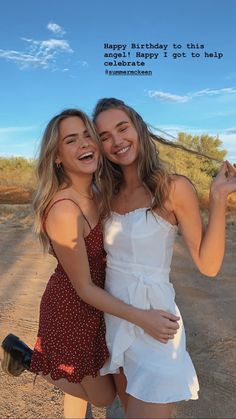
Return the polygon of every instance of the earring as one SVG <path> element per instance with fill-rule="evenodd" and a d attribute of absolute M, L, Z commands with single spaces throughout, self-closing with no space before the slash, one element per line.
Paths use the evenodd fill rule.
<path fill-rule="evenodd" d="M 56 163 L 56 166 L 59 171 L 62 167 L 61 163 L 61 161 L 60 163 Z"/>

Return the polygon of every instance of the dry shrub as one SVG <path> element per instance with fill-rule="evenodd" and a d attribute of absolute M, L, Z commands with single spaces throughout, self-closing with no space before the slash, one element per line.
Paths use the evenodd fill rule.
<path fill-rule="evenodd" d="M 12 157 L 8 158 L 4 157 L 0 157 L 0 186 L 15 186 L 20 187 L 31 190 L 35 188 L 35 177 L 34 173 L 35 165 L 35 160 L 29 160 L 25 158 L 21 157 Z"/>

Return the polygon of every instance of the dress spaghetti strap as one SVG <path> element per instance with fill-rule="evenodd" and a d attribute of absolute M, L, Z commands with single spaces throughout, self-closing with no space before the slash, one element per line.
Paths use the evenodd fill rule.
<path fill-rule="evenodd" d="M 81 208 L 78 204 L 78 203 L 73 200 L 69 198 L 63 198 L 59 199 L 53 202 L 53 203 L 46 212 L 44 218 L 43 223 L 44 231 L 45 229 L 45 224 L 49 213 L 51 209 L 56 203 L 66 200 L 73 202 L 80 210 L 82 214 L 90 229 L 91 230 L 92 230 L 91 226 L 88 220 L 81 209 Z"/>

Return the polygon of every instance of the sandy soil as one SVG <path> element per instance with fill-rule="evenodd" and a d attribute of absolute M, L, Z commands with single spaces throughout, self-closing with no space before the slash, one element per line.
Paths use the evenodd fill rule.
<path fill-rule="evenodd" d="M 236 418 L 236 257 L 236 215 L 230 214 L 228 218 L 226 250 L 225 259 L 220 274 L 214 279 L 203 277 L 193 265 L 182 243 L 181 237 L 178 236 L 175 248 L 172 272 L 172 278 L 176 291 L 176 298 L 186 324 L 187 345 L 197 370 L 201 388 L 199 401 L 182 402 L 176 407 L 175 418 Z M 44 257 L 41 253 L 38 242 L 32 233 L 32 215 L 28 204 L 10 205 L 0 204 L 0 249 L 1 253 L 0 312 L 0 341 L 9 332 L 17 334 L 30 345 L 33 346 L 37 330 L 39 302 L 48 278 L 55 264 L 51 256 Z M 18 378 L 10 378 L 0 370 L 0 403 L 1 409 L 0 418 L 63 418 L 62 403 L 63 399 L 61 391 L 49 385 L 39 377 L 33 387 L 33 377 L 28 373 L 24 373 Z M 122 412 L 117 399 L 112 407 L 106 410 L 92 408 L 94 418 L 123 418 Z M 87 417 L 92 417 L 90 408 Z"/>

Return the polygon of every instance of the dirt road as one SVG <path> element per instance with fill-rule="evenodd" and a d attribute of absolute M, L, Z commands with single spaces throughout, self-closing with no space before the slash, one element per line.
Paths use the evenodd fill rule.
<path fill-rule="evenodd" d="M 181 237 L 177 237 L 172 270 L 172 278 L 176 291 L 176 299 L 185 321 L 188 348 L 197 370 L 201 388 L 199 401 L 179 403 L 174 417 L 183 418 L 236 418 L 236 216 L 230 215 L 227 230 L 227 239 L 225 260 L 220 274 L 214 279 L 203 277 L 193 265 L 182 243 Z M 0 207 L 0 250 L 1 254 L 0 309 L 0 341 L 9 332 L 17 334 L 30 345 L 33 346 L 37 330 L 38 313 L 40 299 L 49 276 L 55 265 L 54 259 L 50 256 L 42 256 L 37 240 L 32 233 L 32 217 L 29 205 L 2 205 Z M 62 418 L 62 393 L 57 389 L 48 385 L 42 378 L 38 378 L 34 387 L 33 378 L 28 372 L 15 380 L 0 371 L 0 394 L 1 418 Z M 108 418 L 119 418 L 123 417 L 117 400 L 107 412 Z M 102 409 L 93 409 L 93 418 L 106 418 L 106 412 Z M 92 417 L 89 410 L 88 417 Z"/>

